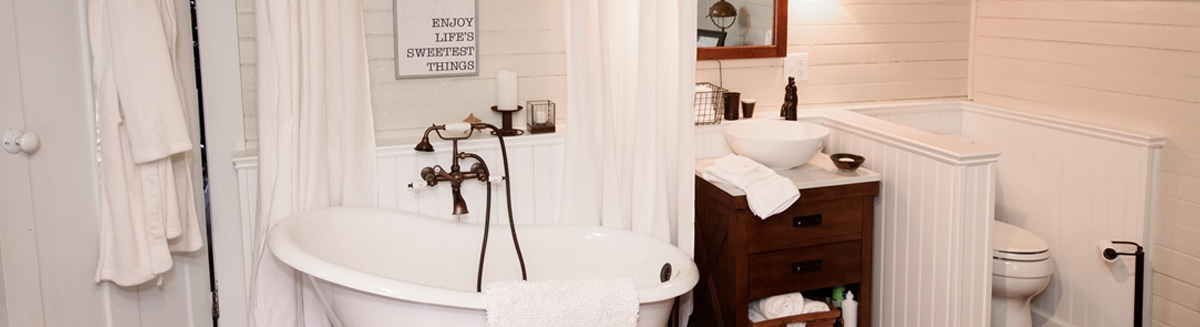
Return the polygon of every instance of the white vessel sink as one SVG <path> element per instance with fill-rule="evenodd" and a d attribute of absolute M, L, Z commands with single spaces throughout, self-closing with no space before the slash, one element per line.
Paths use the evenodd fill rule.
<path fill-rule="evenodd" d="M 724 129 L 724 135 L 733 152 L 756 161 L 767 167 L 777 170 L 786 170 L 802 165 L 814 157 L 823 147 L 826 139 L 830 132 L 826 127 L 816 124 L 804 122 L 770 119 L 762 120 L 748 120 L 728 125 Z"/>

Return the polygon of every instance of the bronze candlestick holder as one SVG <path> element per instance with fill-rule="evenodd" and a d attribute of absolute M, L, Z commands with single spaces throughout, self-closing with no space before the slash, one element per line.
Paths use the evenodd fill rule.
<path fill-rule="evenodd" d="M 502 110 L 495 106 L 491 106 L 491 110 L 502 114 L 502 123 L 500 129 L 490 132 L 494 135 L 507 136 L 515 136 L 524 134 L 525 130 L 515 129 L 514 130 L 512 121 L 513 115 L 523 109 L 519 104 L 515 110 Z"/>

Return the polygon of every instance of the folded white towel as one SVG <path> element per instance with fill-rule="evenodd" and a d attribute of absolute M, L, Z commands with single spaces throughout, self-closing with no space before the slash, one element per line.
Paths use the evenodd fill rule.
<path fill-rule="evenodd" d="M 746 176 L 758 169 L 767 169 L 766 167 L 748 158 L 738 155 L 731 154 L 720 158 L 714 161 L 713 166 L 717 169 L 739 176 Z"/>
<path fill-rule="evenodd" d="M 487 327 L 591 326 L 600 327 L 632 327 L 638 324 L 638 295 L 633 280 L 629 278 L 607 278 L 534 282 L 510 281 L 492 283 L 485 286 L 487 321 Z"/>
<path fill-rule="evenodd" d="M 747 201 L 751 211 L 763 219 L 782 212 L 788 208 L 800 198 L 800 194 L 793 182 L 781 176 L 776 175 L 777 178 L 766 178 L 756 181 L 743 189 L 747 194 Z"/>
<path fill-rule="evenodd" d="M 757 216 L 763 219 L 779 213 L 788 208 L 800 198 L 800 193 L 792 181 L 780 175 L 774 171 L 750 159 L 734 154 L 730 154 L 716 160 L 712 165 L 701 170 L 701 177 L 707 180 L 729 184 L 741 189 L 746 193 L 747 201 L 751 211 Z"/>

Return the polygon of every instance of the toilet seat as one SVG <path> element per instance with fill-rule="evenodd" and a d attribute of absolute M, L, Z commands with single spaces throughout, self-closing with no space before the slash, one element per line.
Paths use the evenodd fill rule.
<path fill-rule="evenodd" d="M 993 248 L 992 253 L 993 259 L 1008 261 L 1018 261 L 1025 262 L 1046 260 L 1050 258 L 1049 247 L 1047 243 L 1036 235 L 1024 229 L 999 221 L 993 221 Z"/>

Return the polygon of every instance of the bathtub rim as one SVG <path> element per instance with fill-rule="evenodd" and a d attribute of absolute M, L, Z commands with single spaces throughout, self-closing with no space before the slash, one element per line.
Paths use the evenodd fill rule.
<path fill-rule="evenodd" d="M 451 225 L 468 225 L 399 210 L 374 207 L 343 206 L 321 208 L 304 211 L 282 219 L 273 225 L 268 236 L 268 250 L 286 265 L 300 272 L 346 288 L 395 299 L 446 306 L 484 310 L 486 301 L 482 293 L 455 290 L 404 281 L 368 273 L 338 265 L 305 252 L 286 231 L 305 221 L 327 219 L 331 213 L 343 216 L 347 214 L 358 215 L 384 215 L 427 220 L 426 223 Z M 668 246 L 669 251 L 687 260 L 687 266 L 674 268 L 681 271 L 667 283 L 641 286 L 637 288 L 639 303 L 644 304 L 666 300 L 681 296 L 692 290 L 699 280 L 698 269 L 692 257 L 674 245 L 643 234 L 621 229 L 589 225 L 517 225 L 522 229 L 593 228 L 608 233 L 619 234 Z"/>

